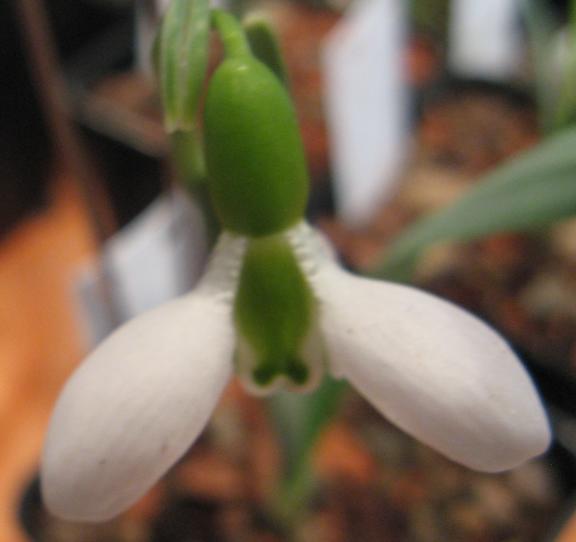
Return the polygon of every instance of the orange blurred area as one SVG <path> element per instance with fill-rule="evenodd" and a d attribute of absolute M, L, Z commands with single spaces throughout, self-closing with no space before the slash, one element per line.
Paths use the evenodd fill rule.
<path fill-rule="evenodd" d="M 47 209 L 23 222 L 0 245 L 0 380 L 0 434 L 4 435 L 0 453 L 0 542 L 18 542 L 27 540 L 16 521 L 21 494 L 36 470 L 45 426 L 53 402 L 61 385 L 76 363 L 84 347 L 79 328 L 74 316 L 73 293 L 73 278 L 76 269 L 91 256 L 93 245 L 78 195 L 70 179 L 60 178 L 52 185 L 51 203 Z"/>

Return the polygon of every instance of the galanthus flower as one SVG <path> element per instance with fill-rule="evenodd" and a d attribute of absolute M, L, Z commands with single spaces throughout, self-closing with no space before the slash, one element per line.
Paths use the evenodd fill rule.
<path fill-rule="evenodd" d="M 184 454 L 201 433 L 231 377 L 236 373 L 249 391 L 263 396 L 282 388 L 298 392 L 312 392 L 326 372 L 349 381 L 386 419 L 455 461 L 481 471 L 494 472 L 512 468 L 544 451 L 550 442 L 548 421 L 530 378 L 505 341 L 480 320 L 452 304 L 410 287 L 357 277 L 340 267 L 326 240 L 302 219 L 306 198 L 306 178 L 303 155 L 289 98 L 277 78 L 236 42 L 210 82 L 205 111 L 206 154 L 211 194 L 224 229 L 201 280 L 192 293 L 133 319 L 110 336 L 80 366 L 61 392 L 49 427 L 41 471 L 43 495 L 48 507 L 57 515 L 77 521 L 102 521 L 117 515 L 136 501 Z"/>

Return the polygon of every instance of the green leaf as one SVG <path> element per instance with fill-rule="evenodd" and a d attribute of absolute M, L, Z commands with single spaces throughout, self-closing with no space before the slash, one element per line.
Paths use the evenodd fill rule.
<path fill-rule="evenodd" d="M 549 6 L 541 0 L 530 0 L 522 4 L 522 12 L 528 35 L 528 39 L 531 61 L 535 74 L 535 88 L 541 127 L 548 132 L 555 130 L 558 114 L 558 104 L 557 100 L 558 90 L 558 85 L 555 62 L 550 61 L 555 54 L 554 48 L 556 28 Z"/>
<path fill-rule="evenodd" d="M 341 396 L 347 385 L 342 381 L 336 381 L 330 377 L 326 377 L 319 388 L 310 394 L 296 394 L 288 392 L 279 392 L 269 399 L 269 404 L 274 418 L 284 429 L 281 436 L 284 451 L 288 459 L 288 472 L 293 472 L 298 469 L 309 454 L 316 443 L 325 426 L 331 421 L 339 405 Z"/>
<path fill-rule="evenodd" d="M 557 123 L 558 128 L 562 128 L 573 124 L 576 119 L 576 98 L 574 94 L 574 86 L 576 82 L 576 0 L 571 0 L 569 9 L 568 42 L 568 48 L 566 62 L 564 68 L 563 78 L 559 96 Z"/>
<path fill-rule="evenodd" d="M 305 395 L 286 392 L 277 393 L 268 400 L 268 407 L 275 423 L 280 440 L 284 463 L 284 481 L 275 501 L 276 514 L 286 522 L 294 522 L 306 507 L 315 487 L 310 461 L 312 452 L 322 434 L 336 414 L 347 387 L 345 382 L 326 377 L 319 388 L 312 393 Z"/>
<path fill-rule="evenodd" d="M 478 185 L 451 206 L 417 222 L 398 238 L 387 253 L 385 261 L 373 272 L 373 276 L 403 281 L 409 280 L 419 256 L 424 249 L 439 241 L 465 241 L 495 233 L 533 230 L 570 216 L 576 214 L 576 129 L 572 128 L 552 136 L 533 149 L 510 161 L 481 180 Z"/>
<path fill-rule="evenodd" d="M 195 124 L 198 106 L 206 74 L 208 58 L 208 43 L 210 24 L 209 0 L 173 0 L 170 5 L 163 20 L 160 31 L 157 54 L 158 77 L 165 114 L 165 123 L 168 132 L 191 129 Z"/>

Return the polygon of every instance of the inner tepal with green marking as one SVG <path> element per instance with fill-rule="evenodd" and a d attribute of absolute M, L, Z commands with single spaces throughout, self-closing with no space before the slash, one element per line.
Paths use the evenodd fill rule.
<path fill-rule="evenodd" d="M 281 377 L 298 386 L 305 386 L 312 375 L 302 352 L 313 322 L 314 302 L 310 288 L 290 245 L 282 235 L 273 235 L 250 240 L 243 264 L 235 304 L 235 319 L 241 338 L 239 355 L 256 360 L 252 378 L 259 386 L 269 386 L 276 378 Z"/>

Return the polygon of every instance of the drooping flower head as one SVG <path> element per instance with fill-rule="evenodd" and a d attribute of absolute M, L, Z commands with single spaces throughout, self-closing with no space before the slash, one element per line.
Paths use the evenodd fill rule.
<path fill-rule="evenodd" d="M 173 465 L 198 437 L 231 377 L 236 372 L 249 391 L 264 396 L 282 387 L 297 392 L 312 392 L 326 372 L 347 380 L 389 420 L 453 460 L 478 470 L 494 472 L 511 468 L 546 450 L 550 439 L 548 423 L 533 384 L 511 349 L 493 330 L 457 306 L 410 287 L 355 277 L 340 267 L 326 240 L 303 220 L 308 185 L 304 155 L 292 106 L 283 85 L 267 67 L 254 58 L 237 33 L 227 34 L 231 17 L 217 12 L 228 55 L 210 81 L 205 110 L 206 155 L 211 193 L 223 230 L 202 279 L 191 293 L 134 319 L 116 331 L 83 362 L 64 387 L 50 423 L 42 464 L 42 489 L 47 506 L 56 514 L 72 520 L 106 521 L 129 507 Z"/>

